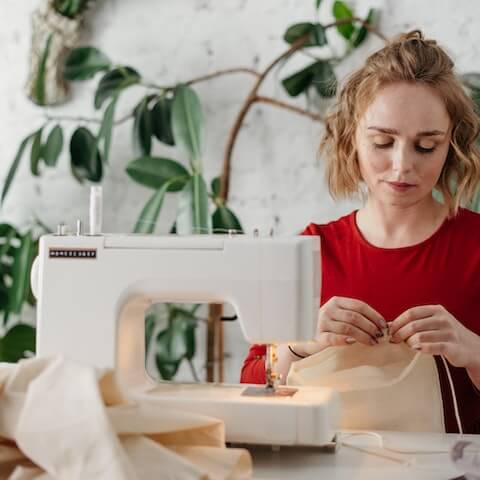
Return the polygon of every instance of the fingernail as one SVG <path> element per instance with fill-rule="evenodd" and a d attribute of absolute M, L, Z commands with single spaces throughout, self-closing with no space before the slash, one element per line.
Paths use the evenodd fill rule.
<path fill-rule="evenodd" d="M 376 339 L 372 339 L 371 338 L 370 343 L 372 346 L 378 344 L 378 341 Z"/>
<path fill-rule="evenodd" d="M 351 337 L 347 337 L 349 338 L 345 338 L 347 339 L 345 340 L 347 344 L 352 344 L 356 342 L 357 341 L 353 338 Z"/>
<path fill-rule="evenodd" d="M 398 343 L 398 340 L 394 339 L 395 338 L 390 338 L 389 343 L 393 343 L 394 344 Z"/>
<path fill-rule="evenodd" d="M 383 320 L 382 318 L 381 323 L 382 328 L 387 328 L 387 324 L 385 320 Z"/>

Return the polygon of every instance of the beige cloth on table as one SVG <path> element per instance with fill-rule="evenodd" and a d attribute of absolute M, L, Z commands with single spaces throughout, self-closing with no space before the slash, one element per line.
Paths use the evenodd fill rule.
<path fill-rule="evenodd" d="M 91 480 L 110 479 L 115 480 L 180 479 L 184 480 L 203 479 L 241 479 L 250 478 L 252 470 L 251 456 L 246 450 L 225 448 L 224 424 L 220 420 L 196 414 L 170 410 L 163 411 L 152 403 L 128 401 L 118 387 L 112 371 L 101 371 L 60 357 L 23 360 L 17 364 L 0 364 L 0 479 L 17 480 L 87 479 Z"/>
<path fill-rule="evenodd" d="M 287 379 L 287 385 L 304 385 L 329 387 L 338 391 L 340 398 L 340 428 L 360 430 L 387 430 L 411 432 L 445 432 L 442 397 L 435 359 L 431 356 L 414 351 L 404 343 L 396 344 L 389 343 L 389 334 L 385 332 L 384 336 L 379 340 L 379 344 L 371 347 L 358 343 L 348 346 L 330 347 L 316 354 L 292 364 Z"/>

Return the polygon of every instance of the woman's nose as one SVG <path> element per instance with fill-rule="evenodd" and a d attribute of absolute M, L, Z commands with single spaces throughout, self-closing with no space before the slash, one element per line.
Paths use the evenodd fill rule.
<path fill-rule="evenodd" d="M 407 145 L 400 145 L 393 151 L 392 166 L 393 170 L 404 173 L 412 170 L 413 166 L 413 161 L 414 161 L 412 153 L 408 151 Z"/>

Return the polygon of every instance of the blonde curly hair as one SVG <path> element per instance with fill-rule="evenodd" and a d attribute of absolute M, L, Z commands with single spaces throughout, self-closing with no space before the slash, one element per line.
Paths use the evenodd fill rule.
<path fill-rule="evenodd" d="M 425 39 L 421 31 L 415 30 L 395 37 L 383 48 L 371 55 L 362 67 L 351 74 L 337 96 L 337 100 L 332 112 L 326 118 L 326 126 L 319 151 L 326 159 L 326 176 L 331 195 L 335 198 L 348 197 L 358 192 L 362 180 L 354 141 L 356 126 L 375 94 L 381 87 L 394 82 L 405 82 L 418 83 L 429 86 L 437 91 L 443 99 L 451 121 L 451 139 L 446 161 L 436 186 L 441 193 L 451 216 L 456 214 L 461 203 L 471 201 L 480 183 L 480 152 L 475 143 L 480 130 L 479 118 L 476 113 L 474 103 L 466 93 L 454 72 L 454 63 L 444 50 L 433 40 Z"/>

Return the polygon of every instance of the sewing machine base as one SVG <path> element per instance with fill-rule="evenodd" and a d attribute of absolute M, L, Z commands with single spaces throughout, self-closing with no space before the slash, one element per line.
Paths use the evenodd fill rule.
<path fill-rule="evenodd" d="M 130 390 L 130 398 L 145 401 L 153 402 L 160 408 L 168 408 L 196 413 L 220 419 L 225 423 L 226 442 L 286 446 L 323 446 L 331 443 L 335 435 L 338 415 L 338 398 L 336 393 L 326 388 L 304 387 L 298 389 L 293 396 L 246 396 L 242 394 L 247 387 L 243 385 L 195 384 L 177 384 L 164 382 L 145 389 Z"/>

